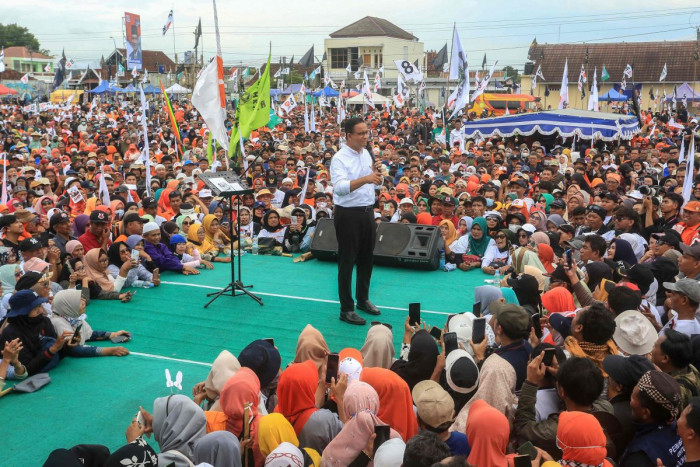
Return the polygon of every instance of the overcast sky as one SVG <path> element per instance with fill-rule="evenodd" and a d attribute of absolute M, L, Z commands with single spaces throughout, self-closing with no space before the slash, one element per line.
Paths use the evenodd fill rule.
<path fill-rule="evenodd" d="M 386 19 L 417 36 L 427 50 L 438 49 L 451 39 L 453 25 L 455 21 L 470 62 L 480 67 L 485 52 L 489 65 L 498 59 L 499 67 L 508 65 L 522 69 L 530 43 L 535 36 L 540 43 L 577 42 L 627 42 L 696 39 L 695 28 L 700 26 L 700 8 L 696 2 L 685 0 L 621 0 L 617 1 L 531 0 L 478 1 L 474 0 L 419 0 L 355 2 L 337 2 L 313 0 L 279 1 L 221 1 L 217 3 L 224 64 L 260 64 L 267 58 L 268 42 L 272 42 L 272 60 L 277 61 L 281 55 L 301 57 L 313 43 L 318 59 L 323 55 L 323 40 L 332 32 L 368 15 Z M 142 47 L 147 50 L 162 50 L 172 58 L 174 46 L 181 61 L 184 51 L 192 49 L 194 42 L 193 32 L 200 16 L 202 20 L 205 59 L 216 54 L 212 1 L 208 0 L 175 0 L 171 2 L 148 0 L 3 0 L 2 23 L 17 23 L 28 28 L 41 41 L 41 46 L 57 56 L 64 47 L 67 57 L 80 62 L 99 63 L 100 56 L 107 55 L 117 46 L 123 48 L 122 19 L 124 11 L 141 15 Z M 164 38 L 161 33 L 171 7 L 174 11 L 175 45 L 171 30 Z"/>

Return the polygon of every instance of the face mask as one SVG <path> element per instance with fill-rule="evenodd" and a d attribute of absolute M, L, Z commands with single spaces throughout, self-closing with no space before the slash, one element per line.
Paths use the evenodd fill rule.
<path fill-rule="evenodd" d="M 115 213 L 115 217 L 120 218 L 122 218 L 124 215 L 124 210 L 116 210 Z"/>
<path fill-rule="evenodd" d="M 509 227 L 509 230 L 515 233 L 521 228 L 521 226 L 517 224 L 509 224 L 508 229 Z"/>
<path fill-rule="evenodd" d="M 44 191 L 42 190 L 35 190 L 37 196 L 39 196 L 39 197 L 44 195 Z"/>
<path fill-rule="evenodd" d="M 318 204 L 317 202 L 317 207 L 321 209 L 322 209 L 326 208 L 327 204 L 326 202 L 319 202 Z"/>
<path fill-rule="evenodd" d="M 487 198 L 486 201 L 486 206 L 489 207 L 493 206 L 494 202 L 494 200 L 492 199 Z"/>

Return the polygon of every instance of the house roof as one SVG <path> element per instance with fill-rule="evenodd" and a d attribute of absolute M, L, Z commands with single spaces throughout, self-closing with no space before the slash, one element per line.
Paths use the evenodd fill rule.
<path fill-rule="evenodd" d="M 161 51 L 157 51 L 143 50 L 142 53 L 143 67 L 151 73 L 158 73 L 158 66 L 163 65 L 167 74 L 168 71 L 175 72 L 176 70 L 176 65 L 166 54 Z M 123 58 L 126 54 L 125 49 L 121 48 L 117 49 L 117 51 Z"/>
<path fill-rule="evenodd" d="M 588 78 L 592 79 L 594 68 L 598 67 L 598 81 L 604 65 L 612 82 L 620 82 L 627 63 L 633 67 L 633 77 L 627 82 L 649 82 L 658 83 L 665 63 L 667 67 L 666 82 L 677 82 L 692 81 L 694 76 L 696 41 L 674 41 L 652 42 L 575 44 L 538 44 L 534 39 L 528 53 L 528 58 L 534 62 L 533 75 L 540 64 L 545 79 L 539 82 L 557 83 L 561 81 L 565 59 L 568 59 L 568 80 L 575 83 L 578 79 L 581 65 L 585 64 Z M 588 64 L 584 62 L 588 50 Z"/>
<path fill-rule="evenodd" d="M 363 37 L 385 36 L 408 40 L 418 40 L 418 38 L 388 21 L 381 18 L 367 16 L 353 23 L 330 34 L 330 38 Z"/>
<path fill-rule="evenodd" d="M 22 46 L 12 46 L 4 49 L 5 58 L 21 58 L 41 60 L 51 60 L 54 58 L 49 56 L 42 54 L 38 52 L 33 52 L 30 54 L 29 48 Z"/>
<path fill-rule="evenodd" d="M 12 69 L 8 67 L 6 67 L 4 72 L 0 72 L 0 81 L 5 80 L 17 80 L 21 79 L 24 74 Z"/>

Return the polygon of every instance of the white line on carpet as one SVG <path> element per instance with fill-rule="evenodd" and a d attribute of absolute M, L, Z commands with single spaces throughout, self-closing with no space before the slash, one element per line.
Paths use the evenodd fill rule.
<path fill-rule="evenodd" d="M 310 301 L 326 303 L 339 304 L 339 301 L 307 297 L 270 293 L 261 292 L 253 290 L 252 293 L 262 296 L 267 296 L 290 299 Z M 179 282 L 161 281 L 162 284 L 179 285 L 216 290 L 220 290 L 222 287 L 216 287 L 190 283 Z M 403 311 L 408 311 L 408 308 L 404 308 L 388 306 L 377 305 L 378 308 L 382 309 L 387 309 Z M 450 315 L 450 313 L 426 310 L 421 309 L 421 313 L 426 313 L 442 315 Z"/>
<path fill-rule="evenodd" d="M 166 360 L 174 361 L 183 363 L 187 363 L 210 367 L 213 365 L 210 363 L 196 361 L 184 359 L 180 359 L 172 357 L 169 357 L 152 354 L 137 352 L 130 352 L 130 355 L 135 355 L 144 357 L 148 358 Z"/>

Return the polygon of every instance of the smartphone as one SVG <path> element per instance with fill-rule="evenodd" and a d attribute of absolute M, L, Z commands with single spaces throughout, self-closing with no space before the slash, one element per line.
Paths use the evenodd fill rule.
<path fill-rule="evenodd" d="M 435 326 L 433 326 L 430 331 L 431 336 L 433 336 L 436 340 L 440 340 L 440 339 L 442 336 L 442 330 Z"/>
<path fill-rule="evenodd" d="M 532 316 L 532 320 L 534 331 L 536 336 L 540 339 L 542 338 L 541 318 L 539 314 L 536 314 Z"/>
<path fill-rule="evenodd" d="M 390 436 L 390 425 L 375 425 L 375 432 L 376 436 L 374 441 L 374 445 L 373 449 L 375 453 L 380 446 L 385 442 L 389 440 Z"/>
<path fill-rule="evenodd" d="M 144 424 L 145 426 L 145 421 L 142 414 L 140 410 L 137 412 L 136 419 L 137 423 L 139 428 L 143 428 Z"/>
<path fill-rule="evenodd" d="M 443 335 L 443 339 L 445 350 L 445 356 L 449 355 L 452 351 L 458 349 L 458 345 L 457 334 L 454 332 L 448 332 Z"/>
<path fill-rule="evenodd" d="M 409 324 L 412 326 L 419 326 L 421 322 L 420 311 L 420 303 L 410 303 L 409 306 L 409 319 L 410 317 Z"/>
<path fill-rule="evenodd" d="M 569 268 L 571 268 L 573 264 L 573 260 L 572 251 L 571 249 L 567 249 L 565 253 L 566 255 L 566 261 Z"/>
<path fill-rule="evenodd" d="M 529 456 L 531 460 L 536 459 L 538 454 L 537 450 L 531 442 L 527 441 L 519 446 L 515 451 L 520 455 L 525 455 Z"/>
<path fill-rule="evenodd" d="M 326 379 L 326 383 L 331 383 L 331 380 L 334 379 L 337 381 L 338 374 L 339 354 L 332 353 L 327 356 Z"/>
<path fill-rule="evenodd" d="M 275 338 L 267 338 L 263 339 L 263 340 L 269 343 L 274 347 L 275 344 L 274 339 Z"/>
<path fill-rule="evenodd" d="M 472 327 L 472 342 L 477 344 L 483 341 L 485 337 L 485 333 L 486 319 L 484 318 L 478 318 L 474 320 Z"/>
<path fill-rule="evenodd" d="M 391 208 L 391 203 L 384 203 L 384 210 L 390 210 Z"/>
<path fill-rule="evenodd" d="M 291 225 L 297 225 L 298 221 L 297 216 L 291 216 L 290 221 L 291 221 Z"/>
<path fill-rule="evenodd" d="M 543 350 L 544 354 L 544 355 L 542 363 L 546 366 L 550 367 L 553 363 L 555 355 L 555 350 L 557 349 L 552 348 L 548 348 Z"/>
<path fill-rule="evenodd" d="M 139 260 L 139 256 L 140 256 L 139 250 L 133 249 L 131 253 L 131 259 L 137 261 Z"/>
<path fill-rule="evenodd" d="M 81 323 L 78 324 L 78 325 L 74 331 L 74 333 L 72 337 L 71 336 L 71 341 L 75 342 L 79 342 L 78 336 L 83 325 L 82 321 Z"/>
<path fill-rule="evenodd" d="M 525 454 L 526 455 L 519 455 L 514 458 L 514 467 L 531 467 L 532 465 L 531 459 L 529 455 Z"/>
<path fill-rule="evenodd" d="M 473 304 L 472 314 L 473 313 L 477 318 L 481 317 L 481 303 L 479 302 L 477 302 Z"/>

